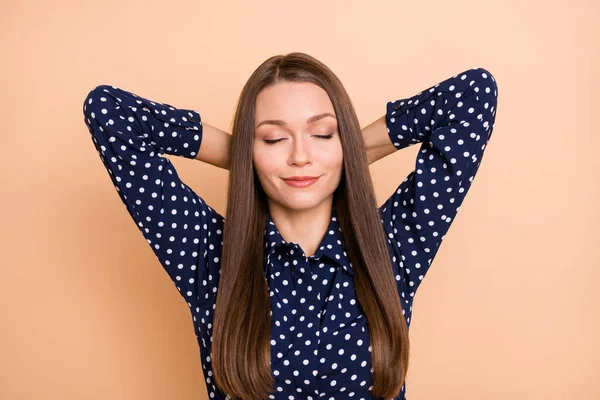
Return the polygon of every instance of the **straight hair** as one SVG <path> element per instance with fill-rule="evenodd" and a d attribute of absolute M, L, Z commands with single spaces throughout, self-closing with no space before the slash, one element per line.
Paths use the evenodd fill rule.
<path fill-rule="evenodd" d="M 373 396 L 390 398 L 398 395 L 406 377 L 409 359 L 409 336 L 387 246 L 385 233 L 379 215 L 360 126 L 349 96 L 337 76 L 323 63 L 304 53 L 295 52 L 269 58 L 254 71 L 241 92 L 233 121 L 227 205 L 220 274 L 213 325 L 211 357 L 215 384 L 232 399 L 255 400 L 266 398 L 273 392 L 274 379 L 271 372 L 270 346 L 271 334 L 271 314 L 268 283 L 264 275 L 265 261 L 264 234 L 268 209 L 267 197 L 259 181 L 253 162 L 253 149 L 256 99 L 261 90 L 281 82 L 309 82 L 317 85 L 327 92 L 336 112 L 343 153 L 343 172 L 339 186 L 335 189 L 333 202 L 341 228 L 344 245 L 353 268 L 357 298 L 365 314 L 369 331 L 372 366 Z"/>

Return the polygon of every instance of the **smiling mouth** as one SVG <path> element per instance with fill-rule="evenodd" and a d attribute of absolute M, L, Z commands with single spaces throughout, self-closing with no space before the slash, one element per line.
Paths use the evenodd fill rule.
<path fill-rule="evenodd" d="M 308 176 L 293 176 L 295 177 L 285 178 L 281 178 L 287 181 L 296 181 L 311 180 L 319 178 L 320 177 Z"/>
<path fill-rule="evenodd" d="M 296 187 L 296 188 L 309 186 L 317 182 L 320 177 L 311 177 L 307 179 L 303 177 L 302 179 L 283 179 L 289 186 Z"/>

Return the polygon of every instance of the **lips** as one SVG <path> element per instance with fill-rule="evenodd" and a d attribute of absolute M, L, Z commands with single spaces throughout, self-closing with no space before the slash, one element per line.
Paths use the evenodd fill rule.
<path fill-rule="evenodd" d="M 308 187 L 316 182 L 317 182 L 320 177 L 312 177 L 304 176 L 300 177 L 298 176 L 294 176 L 296 177 L 292 177 L 283 179 L 286 184 L 293 187 L 298 188 Z"/>
<path fill-rule="evenodd" d="M 289 181 L 303 181 L 316 179 L 319 177 L 307 176 L 294 176 L 296 177 L 284 178 L 283 178 L 284 180 Z"/>

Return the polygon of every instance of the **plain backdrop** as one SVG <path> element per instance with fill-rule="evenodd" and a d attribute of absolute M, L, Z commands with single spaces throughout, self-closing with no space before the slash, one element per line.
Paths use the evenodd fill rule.
<path fill-rule="evenodd" d="M 82 104 L 89 91 L 100 84 L 112 84 L 153 100 L 200 111 L 204 121 L 229 132 L 239 92 L 254 69 L 270 56 L 300 50 L 322 60 L 340 77 L 350 95 L 363 128 L 384 114 L 386 102 L 408 97 L 468 68 L 482 67 L 492 72 L 498 83 L 498 105 L 494 132 L 475 180 L 414 301 L 407 393 L 408 399 L 600 399 L 600 298 L 598 121 L 600 7 L 597 1 L 326 1 L 105 1 L 3 1 L 0 6 L 0 131 L 2 147 L 0 302 L 0 399 L 207 399 L 190 311 L 121 202 L 94 147 L 83 119 Z M 169 156 L 183 180 L 221 214 L 226 211 L 227 171 L 193 160 Z M 370 167 L 380 205 L 414 167 L 417 145 L 394 153 Z"/>

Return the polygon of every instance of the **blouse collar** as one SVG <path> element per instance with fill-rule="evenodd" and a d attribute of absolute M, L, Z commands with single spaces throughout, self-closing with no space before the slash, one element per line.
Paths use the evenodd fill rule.
<path fill-rule="evenodd" d="M 343 268 L 349 275 L 354 275 L 352 266 L 345 251 L 343 244 L 343 239 L 335 207 L 336 206 L 332 206 L 331 216 L 328 228 L 324 236 L 313 257 L 318 260 L 324 256 Z M 273 259 L 276 253 L 280 251 L 289 256 L 301 256 L 302 250 L 297 242 L 287 242 L 281 235 L 272 218 L 270 211 L 267 211 L 267 217 L 265 231 L 265 242 L 266 256 L 269 260 Z"/>

